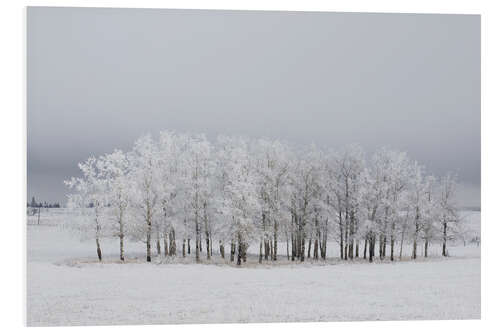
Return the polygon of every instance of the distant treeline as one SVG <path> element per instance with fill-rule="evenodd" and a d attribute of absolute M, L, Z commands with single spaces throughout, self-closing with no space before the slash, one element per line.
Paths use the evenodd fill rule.
<path fill-rule="evenodd" d="M 480 212 L 481 211 L 481 207 L 479 206 L 466 206 L 461 208 L 464 210 L 472 211 L 476 211 Z"/>
<path fill-rule="evenodd" d="M 37 202 L 35 199 L 35 197 L 32 197 L 31 202 L 29 202 L 27 203 L 27 207 L 36 208 L 59 208 L 61 207 L 59 203 L 58 202 L 52 203 L 47 203 L 45 200 L 42 204 L 42 202 Z"/>

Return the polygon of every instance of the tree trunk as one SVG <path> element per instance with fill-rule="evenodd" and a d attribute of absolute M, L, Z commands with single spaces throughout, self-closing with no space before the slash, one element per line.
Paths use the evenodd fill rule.
<path fill-rule="evenodd" d="M 367 257 L 367 241 L 368 237 L 366 235 L 364 242 L 363 258 L 364 259 L 368 258 Z"/>
<path fill-rule="evenodd" d="M 446 241 L 447 243 L 447 224 L 448 223 L 444 222 L 443 227 L 443 237 L 442 252 L 442 256 L 447 256 Z"/>
<path fill-rule="evenodd" d="M 100 242 L 98 237 L 96 237 L 96 242 L 97 254 L 99 261 L 102 261 L 102 254 L 100 246 Z"/>
<path fill-rule="evenodd" d="M 370 233 L 369 240 L 369 262 L 373 262 L 373 260 L 375 249 L 375 236 L 371 234 Z"/>
<path fill-rule="evenodd" d="M 236 247 L 234 242 L 232 240 L 231 244 L 230 259 L 231 262 L 234 262 L 235 251 L 235 247 Z"/>
<path fill-rule="evenodd" d="M 276 261 L 277 259 L 277 254 L 278 236 L 278 224 L 276 219 L 274 219 L 274 239 L 273 260 Z"/>
<path fill-rule="evenodd" d="M 384 235 L 384 246 L 382 248 L 382 258 L 386 259 L 385 258 L 385 256 L 387 245 L 387 237 L 388 236 Z"/>
<path fill-rule="evenodd" d="M 301 246 L 300 250 L 301 252 L 301 256 L 300 258 L 301 262 L 304 262 L 305 258 L 305 235 L 302 231 L 301 236 Z"/>
<path fill-rule="evenodd" d="M 424 257 L 426 257 L 427 259 L 428 253 L 428 239 L 425 239 L 424 250 Z"/>
<path fill-rule="evenodd" d="M 197 238 L 195 242 L 196 245 L 195 248 L 195 256 L 196 262 L 200 262 L 200 254 L 201 250 L 200 247 L 200 243 Z M 198 238 L 198 234 L 196 237 Z"/>
<path fill-rule="evenodd" d="M 156 243 L 157 255 L 160 256 L 161 256 L 161 245 L 159 237 L 159 235 L 157 235 Z"/>
<path fill-rule="evenodd" d="M 241 265 L 242 257 L 242 244 L 241 235 L 242 234 L 238 233 L 238 250 L 237 261 L 237 265 L 239 266 Z"/>
<path fill-rule="evenodd" d="M 263 253 L 262 252 L 263 242 L 261 238 L 259 248 L 259 264 L 263 263 L 262 262 Z"/>
<path fill-rule="evenodd" d="M 146 256 L 147 262 L 151 262 L 151 238 L 150 225 L 148 225 L 148 229 L 146 237 Z"/>
<path fill-rule="evenodd" d="M 354 257 L 354 241 L 351 236 L 349 247 L 349 259 L 351 259 L 351 261 Z"/>
<path fill-rule="evenodd" d="M 382 233 L 379 237 L 379 258 L 382 259 L 383 259 L 383 237 Z"/>
<path fill-rule="evenodd" d="M 294 245 L 293 250 L 294 254 L 292 258 L 292 262 L 295 259 L 299 260 L 300 256 L 299 245 L 299 238 L 298 231 L 295 231 L 294 240 Z"/>
<path fill-rule="evenodd" d="M 351 211 L 350 218 L 349 239 L 349 259 L 351 259 L 351 261 L 354 257 L 354 225 L 355 221 L 354 220 L 354 216 L 352 212 Z"/>
<path fill-rule="evenodd" d="M 210 260 L 210 255 L 211 257 L 210 250 L 210 243 L 209 239 L 210 239 L 208 224 L 207 205 L 207 203 L 205 202 L 203 203 L 204 219 L 204 226 L 205 232 L 206 244 L 207 260 Z M 201 235 L 200 237 L 200 243 L 201 243 Z M 201 248 L 201 244 L 200 244 L 200 248 Z"/>
<path fill-rule="evenodd" d="M 220 239 L 219 241 L 219 248 L 221 256 L 224 260 L 225 257 L 225 254 L 224 245 Z"/>
<path fill-rule="evenodd" d="M 146 256 L 147 262 L 151 262 L 151 235 L 152 223 L 151 218 L 152 220 L 151 211 L 149 205 L 147 206 L 146 215 L 147 230 L 146 241 Z"/>
<path fill-rule="evenodd" d="M 272 237 L 269 241 L 270 255 L 270 257 L 273 262 L 274 259 L 274 247 Z"/>
<path fill-rule="evenodd" d="M 393 233 L 392 235 L 391 233 L 390 249 L 391 247 L 390 252 L 391 250 L 390 256 L 390 260 L 393 261 L 394 261 L 394 249 L 395 241 Z"/>
<path fill-rule="evenodd" d="M 299 221 L 299 239 L 300 245 L 299 243 L 300 248 L 299 253 L 300 251 L 300 261 L 303 262 L 304 262 L 305 256 L 305 236 L 304 225 L 303 216 Z"/>
<path fill-rule="evenodd" d="M 183 241 L 182 250 L 182 254 L 184 258 L 186 255 L 186 240 L 184 237 Z"/>
<path fill-rule="evenodd" d="M 401 234 L 401 238 L 400 249 L 399 257 L 400 261 L 402 259 L 402 255 L 404 240 L 404 229 Z"/>
<path fill-rule="evenodd" d="M 123 261 L 124 261 L 124 232 L 123 223 L 122 214 L 120 211 L 119 228 L 120 247 L 120 260 Z"/>
<path fill-rule="evenodd" d="M 191 252 L 190 242 L 190 238 L 188 238 L 187 241 L 187 253 L 190 254 Z"/>
<path fill-rule="evenodd" d="M 176 256 L 176 242 L 175 229 L 173 228 L 171 228 L 170 235 L 170 251 L 169 255 L 172 256 Z"/>
<path fill-rule="evenodd" d="M 309 237 L 308 246 L 308 253 L 307 258 L 309 259 L 311 256 L 311 251 L 312 241 L 311 237 Z"/>
<path fill-rule="evenodd" d="M 213 256 L 213 245 L 211 232 L 209 236 L 210 246 L 210 256 Z"/>
<path fill-rule="evenodd" d="M 339 222 L 340 240 L 340 258 L 343 259 L 344 255 L 344 243 L 343 232 L 343 228 L 342 215 L 340 211 L 339 214 Z"/>
<path fill-rule="evenodd" d="M 323 234 L 323 240 L 322 244 L 321 256 L 323 260 L 326 260 L 327 242 L 327 230 L 325 230 L 325 232 Z"/>
<path fill-rule="evenodd" d="M 161 256 L 161 240 L 159 226 L 156 226 L 156 244 L 157 256 Z"/>
<path fill-rule="evenodd" d="M 413 248 L 412 259 L 416 259 L 417 257 L 417 241 L 419 229 L 419 224 L 418 226 L 419 221 L 420 213 L 419 215 L 419 210 L 418 205 L 416 211 L 415 227 L 415 231 L 413 244 Z"/>
<path fill-rule="evenodd" d="M 207 260 L 210 260 L 211 257 L 210 252 L 210 247 L 209 236 L 207 232 L 206 234 L 206 244 L 207 256 Z"/>
<path fill-rule="evenodd" d="M 165 257 L 169 255 L 168 246 L 168 232 L 165 230 L 163 233 L 163 254 Z M 185 246 L 184 243 L 183 245 Z"/>
<path fill-rule="evenodd" d="M 347 223 L 348 221 L 346 218 L 346 224 L 344 234 L 344 260 L 347 260 L 348 258 L 348 227 Z"/>
<path fill-rule="evenodd" d="M 316 237 L 315 240 L 314 245 L 313 256 L 314 260 L 318 260 L 319 259 L 318 254 L 318 245 L 319 247 L 318 241 L 318 237 Z"/>
<path fill-rule="evenodd" d="M 246 264 L 247 258 L 247 249 L 248 247 L 246 243 L 244 241 L 242 244 L 242 256 L 243 262 L 245 262 Z"/>
<path fill-rule="evenodd" d="M 290 260 L 289 246 L 289 242 L 288 235 L 286 237 L 287 255 L 287 260 Z"/>
<path fill-rule="evenodd" d="M 196 237 L 195 241 L 196 245 L 195 250 L 195 254 L 196 262 L 200 262 L 200 237 L 201 239 L 200 234 L 198 218 L 198 214 L 199 213 L 195 212 L 195 229 Z"/>
<path fill-rule="evenodd" d="M 412 259 L 416 259 L 417 257 L 417 241 L 418 240 L 414 239 L 413 244 Z"/>

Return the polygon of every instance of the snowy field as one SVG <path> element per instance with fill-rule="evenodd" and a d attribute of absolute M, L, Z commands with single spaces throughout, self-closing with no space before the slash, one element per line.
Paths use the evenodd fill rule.
<path fill-rule="evenodd" d="M 480 246 L 459 244 L 449 248 L 451 257 L 444 259 L 439 256 L 439 246 L 433 245 L 430 249 L 431 257 L 413 262 L 409 260 L 368 264 L 361 260 L 351 263 L 345 263 L 333 257 L 338 247 L 335 243 L 330 244 L 328 255 L 332 258 L 326 262 L 291 264 L 281 257 L 278 265 L 257 265 L 255 256 L 250 256 L 246 266 L 241 268 L 223 264 L 214 250 L 214 264 L 192 264 L 192 258 L 180 259 L 173 262 L 162 262 L 158 258 L 152 263 L 144 263 L 145 244 L 126 243 L 127 264 L 118 263 L 118 245 L 116 241 L 103 241 L 104 263 L 97 263 L 95 257 L 95 244 L 91 241 L 82 241 L 60 222 L 68 217 L 62 213 L 52 214 L 43 218 L 40 225 L 27 225 L 27 322 L 29 326 L 136 324 L 328 321 L 452 319 L 480 319 Z M 480 212 L 467 212 L 471 227 L 479 232 Z M 28 224 L 33 223 L 33 217 L 28 217 Z"/>

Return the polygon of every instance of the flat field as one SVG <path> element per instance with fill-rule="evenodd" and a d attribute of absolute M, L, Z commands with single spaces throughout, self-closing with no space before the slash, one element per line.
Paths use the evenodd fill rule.
<path fill-rule="evenodd" d="M 450 248 L 450 258 L 441 258 L 438 245 L 431 246 L 431 257 L 424 259 L 367 263 L 362 260 L 346 262 L 336 259 L 337 244 L 329 244 L 328 262 L 290 263 L 282 256 L 277 263 L 258 265 L 256 255 L 250 255 L 245 267 L 238 268 L 223 262 L 216 253 L 211 263 L 193 264 L 193 257 L 164 260 L 156 257 L 152 264 L 144 261 L 145 246 L 141 243 L 127 243 L 127 259 L 125 264 L 118 262 L 118 241 L 106 240 L 102 244 L 105 260 L 101 263 L 96 262 L 94 242 L 82 241 L 54 216 L 43 219 L 42 225 L 27 225 L 27 322 L 29 326 L 150 324 L 257 322 L 349 321 L 368 320 L 480 319 L 480 246 L 458 244 Z M 479 229 L 480 213 L 471 215 L 471 222 Z M 284 245 L 280 244 L 281 255 L 286 253 Z"/>

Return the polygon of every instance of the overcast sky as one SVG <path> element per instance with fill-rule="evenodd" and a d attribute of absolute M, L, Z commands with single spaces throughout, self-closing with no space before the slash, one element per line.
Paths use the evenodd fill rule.
<path fill-rule="evenodd" d="M 69 8 L 29 7 L 28 11 L 27 56 L 28 195 L 47 201 L 67 202 L 63 180 L 79 174 L 77 164 L 92 154 L 97 155 L 119 148 L 129 150 L 137 136 L 147 133 L 156 134 L 163 129 L 206 133 L 211 139 L 219 134 L 240 134 L 250 137 L 280 138 L 296 144 L 315 143 L 322 147 L 340 148 L 350 143 L 358 143 L 369 153 L 382 146 L 403 150 L 438 176 L 448 171 L 458 172 L 461 183 L 460 200 L 463 205 L 480 206 L 480 17 L 476 15 L 432 15 L 181 10 Z"/>

